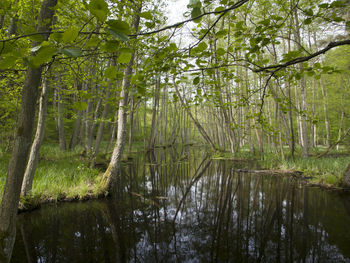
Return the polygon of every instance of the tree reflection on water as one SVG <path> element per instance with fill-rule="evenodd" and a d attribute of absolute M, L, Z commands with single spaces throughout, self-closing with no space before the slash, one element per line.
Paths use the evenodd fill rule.
<path fill-rule="evenodd" d="M 293 179 L 266 175 L 259 175 L 237 172 L 237 168 L 253 167 L 254 163 L 237 163 L 226 161 L 213 161 L 206 157 L 200 158 L 201 151 L 185 153 L 188 157 L 185 162 L 178 161 L 184 153 L 173 150 L 168 152 L 160 151 L 138 156 L 132 163 L 125 164 L 122 176 L 120 176 L 115 198 L 105 201 L 94 201 L 46 206 L 40 210 L 20 215 L 18 222 L 16 240 L 12 262 L 197 262 L 350 262 L 350 225 L 349 196 L 341 196 L 315 188 L 305 187 Z"/>

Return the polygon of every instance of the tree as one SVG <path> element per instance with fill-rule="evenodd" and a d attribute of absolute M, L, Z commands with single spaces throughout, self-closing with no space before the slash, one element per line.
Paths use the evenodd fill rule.
<path fill-rule="evenodd" d="M 26 165 L 31 143 L 38 89 L 40 83 L 42 71 L 42 64 L 35 68 L 32 66 L 28 67 L 22 93 L 22 101 L 19 116 L 15 140 L 7 175 L 5 187 L 0 210 L 0 257 L 1 261 L 8 262 L 11 257 L 11 253 L 14 242 L 14 235 L 16 224 L 16 217 L 22 182 Z M 45 0 L 42 4 L 38 24 L 38 32 L 50 32 L 54 14 L 54 8 L 57 4 L 57 0 Z M 45 34 L 43 38 L 48 40 L 49 34 Z M 34 43 L 35 47 L 38 43 Z"/>

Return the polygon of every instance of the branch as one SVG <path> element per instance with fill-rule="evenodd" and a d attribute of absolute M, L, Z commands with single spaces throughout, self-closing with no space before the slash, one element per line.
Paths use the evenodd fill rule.
<path fill-rule="evenodd" d="M 311 60 L 313 58 L 325 53 L 329 50 L 335 47 L 345 45 L 350 45 L 350 39 L 347 40 L 334 42 L 330 42 L 325 48 L 318 51 L 309 55 L 310 56 L 299 57 L 291 60 L 285 63 L 273 65 L 268 66 L 253 70 L 253 71 L 257 73 L 260 72 L 271 72 L 270 69 L 273 69 L 273 73 L 275 70 L 277 71 L 283 68 L 296 64 Z"/>
<path fill-rule="evenodd" d="M 228 8 L 223 10 L 217 11 L 207 12 L 200 15 L 196 17 L 179 22 L 172 25 L 170 25 L 154 31 L 147 32 L 129 35 L 131 38 L 131 36 L 148 35 L 154 34 L 163 31 L 176 27 L 182 26 L 182 25 L 200 18 L 207 15 L 215 14 L 219 14 L 226 13 L 229 11 L 236 9 L 249 1 L 250 0 L 240 0 Z"/>
<path fill-rule="evenodd" d="M 189 19 L 161 28 L 157 30 L 146 32 L 142 32 L 135 34 L 131 34 L 127 36 L 131 37 L 150 35 L 155 34 L 169 29 L 176 28 L 177 28 L 182 25 L 205 16 L 213 14 L 224 14 L 228 12 L 229 11 L 236 9 L 244 4 L 250 0 L 240 0 L 228 8 L 220 11 L 216 11 L 208 12 L 204 13 L 199 16 Z M 50 33 L 64 33 L 64 31 L 54 31 L 50 32 L 38 32 L 17 36 L 12 38 L 4 39 L 0 40 L 0 42 L 6 42 L 19 39 L 37 35 L 45 34 Z M 79 34 L 105 34 L 105 33 L 98 32 L 92 31 L 90 32 L 79 32 Z"/>

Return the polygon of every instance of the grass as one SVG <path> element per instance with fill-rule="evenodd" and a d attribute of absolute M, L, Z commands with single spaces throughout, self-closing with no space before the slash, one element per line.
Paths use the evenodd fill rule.
<path fill-rule="evenodd" d="M 323 157 L 317 158 L 316 156 L 325 149 L 319 148 L 318 150 L 314 150 L 309 158 L 305 158 L 301 157 L 301 149 L 297 154 L 294 161 L 286 150 L 286 157 L 284 161 L 277 155 L 265 149 L 263 161 L 259 156 L 251 154 L 248 149 L 242 149 L 241 153 L 235 154 L 227 153 L 221 153 L 217 152 L 213 154 L 213 159 L 230 159 L 235 158 L 260 159 L 260 166 L 264 169 L 274 169 L 289 170 L 302 171 L 305 177 L 311 177 L 308 183 L 334 187 L 341 186 L 342 177 L 346 168 L 350 162 L 350 154 L 344 149 L 339 151 L 333 150 Z"/>
<path fill-rule="evenodd" d="M 83 199 L 89 196 L 98 196 L 103 190 L 101 171 L 88 167 L 88 162 L 80 155 L 81 149 L 78 148 L 72 151 L 60 151 L 56 145 L 52 144 L 46 144 L 41 147 L 40 160 L 36 172 L 34 180 L 31 198 L 39 202 L 50 200 L 56 200 L 64 198 L 73 199 Z M 11 154 L 0 151 L 0 155 L 1 159 L 0 164 L 0 190 L 3 191 L 9 158 Z M 22 200 L 22 204 L 28 202 L 28 198 Z"/>

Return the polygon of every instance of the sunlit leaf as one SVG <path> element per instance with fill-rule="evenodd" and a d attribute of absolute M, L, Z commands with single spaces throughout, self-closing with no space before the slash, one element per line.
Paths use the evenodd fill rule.
<path fill-rule="evenodd" d="M 104 72 L 104 76 L 107 78 L 110 78 L 111 79 L 116 77 L 117 73 L 117 68 L 114 66 L 110 66 L 112 67 L 108 67 Z"/>
<path fill-rule="evenodd" d="M 140 17 L 144 18 L 148 20 L 152 20 L 153 18 L 153 16 L 151 12 L 149 11 L 145 11 L 147 12 L 142 12 L 140 15 Z"/>
<path fill-rule="evenodd" d="M 109 28 L 105 29 L 113 36 L 116 38 L 120 39 L 122 41 L 127 41 L 129 40 L 128 36 L 122 33 Z"/>
<path fill-rule="evenodd" d="M 89 7 L 89 11 L 95 16 L 102 22 L 106 22 L 105 21 L 109 12 L 108 5 L 104 0 L 91 0 L 88 7 Z"/>
<path fill-rule="evenodd" d="M 67 43 L 72 42 L 77 38 L 79 33 L 79 29 L 77 27 L 73 26 L 69 28 L 63 33 L 62 40 L 63 42 Z"/>
<path fill-rule="evenodd" d="M 132 56 L 130 53 L 121 53 L 118 58 L 117 61 L 117 62 L 122 63 L 128 63 L 130 60 Z"/>
<path fill-rule="evenodd" d="M 122 33 L 126 35 L 130 34 L 131 32 L 131 30 L 129 24 L 127 22 L 120 20 L 109 20 L 105 23 L 109 26 L 109 28 L 116 32 Z"/>
<path fill-rule="evenodd" d="M 62 49 L 60 51 L 61 53 L 70 57 L 80 57 L 82 54 L 82 52 L 80 48 L 76 47 L 70 47 L 72 48 L 68 48 Z"/>

